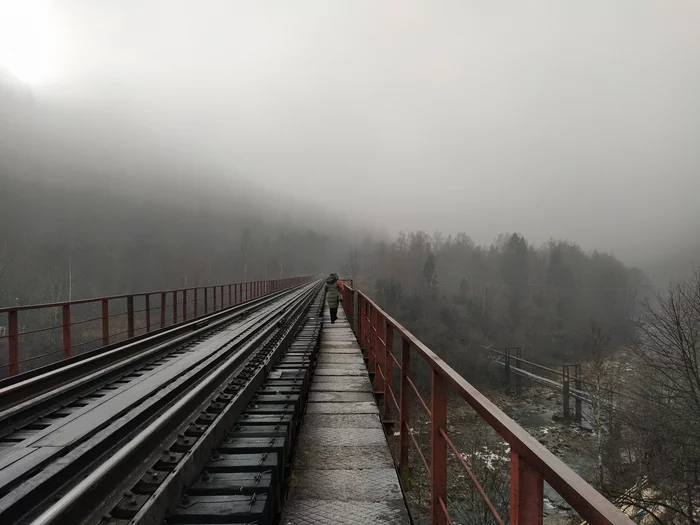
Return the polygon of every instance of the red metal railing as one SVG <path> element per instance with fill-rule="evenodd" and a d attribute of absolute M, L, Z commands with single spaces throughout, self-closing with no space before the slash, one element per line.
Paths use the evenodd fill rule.
<path fill-rule="evenodd" d="M 430 525 L 443 525 L 453 522 L 448 513 L 447 450 L 451 452 L 471 481 L 496 522 L 502 525 L 505 521 L 489 498 L 470 466 L 453 442 L 447 431 L 448 389 L 452 390 L 510 445 L 510 525 L 529 525 L 543 523 L 543 485 L 545 481 L 556 491 L 590 524 L 634 525 L 632 521 L 533 437 L 504 413 L 401 325 L 380 308 L 363 293 L 346 286 L 343 295 L 343 306 L 365 355 L 370 373 L 374 375 L 374 393 L 383 393 L 383 421 L 394 421 L 393 410 L 398 412 L 398 457 L 393 457 L 403 481 L 409 478 L 409 451 L 412 445 L 421 459 L 430 482 Z M 428 462 L 411 430 L 411 406 L 416 398 L 430 419 L 430 456 Z M 431 398 L 429 404 L 425 402 L 411 377 L 411 356 L 413 352 L 429 367 L 431 376 Z M 394 367 L 400 370 L 399 399 L 395 397 L 393 385 Z M 394 354 L 394 340 L 396 336 L 401 340 L 401 355 L 399 360 Z"/>
<path fill-rule="evenodd" d="M 70 301 L 0 308 L 0 349 L 6 346 L 7 362 L 0 365 L 0 370 L 5 369 L 11 375 L 19 374 L 21 364 L 26 363 L 25 368 L 30 368 L 32 363 L 47 364 L 93 348 L 107 345 L 171 326 L 278 291 L 310 281 L 312 277 L 295 277 L 286 279 L 248 282 L 117 295 Z"/>

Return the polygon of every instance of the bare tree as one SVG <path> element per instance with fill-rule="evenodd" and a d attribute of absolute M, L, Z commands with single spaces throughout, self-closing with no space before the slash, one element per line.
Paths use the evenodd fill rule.
<path fill-rule="evenodd" d="M 615 390 L 619 385 L 622 373 L 621 368 L 616 360 L 610 358 L 610 335 L 600 322 L 591 320 L 589 329 L 590 349 L 589 359 L 582 367 L 583 381 L 589 386 L 588 390 L 592 401 L 590 418 L 596 437 L 596 480 L 600 489 L 606 486 L 606 467 L 610 468 L 614 476 L 617 466 L 617 460 L 614 456 L 619 444 L 619 438 L 616 434 L 615 399 Z M 612 453 L 605 457 L 607 443 L 612 444 Z"/>
<path fill-rule="evenodd" d="M 248 227 L 246 227 L 243 232 L 241 237 L 240 248 L 240 252 L 242 260 L 241 263 L 242 277 L 244 282 L 247 282 L 248 278 L 249 257 L 250 257 L 251 244 L 252 244 Z"/>
<path fill-rule="evenodd" d="M 7 269 L 7 243 L 4 243 L 0 248 L 0 305 L 4 305 L 7 304 L 7 286 L 5 280 L 5 276 Z"/>
<path fill-rule="evenodd" d="M 347 277 L 355 281 L 361 269 L 360 256 L 358 249 L 354 247 L 354 249 L 350 251 L 347 262 L 343 269 L 343 270 Z"/>
<path fill-rule="evenodd" d="M 696 270 L 690 279 L 672 284 L 666 296 L 656 295 L 656 306 L 646 300 L 644 304 L 644 312 L 637 324 L 637 337 L 631 346 L 640 363 L 643 382 L 637 393 L 640 401 L 634 404 L 634 425 L 647 435 L 639 454 L 644 462 L 645 493 L 654 501 L 641 501 L 647 506 L 654 505 L 665 509 L 665 522 L 670 523 L 696 523 L 699 517 L 697 509 L 700 497 L 700 373 L 700 270 Z"/>

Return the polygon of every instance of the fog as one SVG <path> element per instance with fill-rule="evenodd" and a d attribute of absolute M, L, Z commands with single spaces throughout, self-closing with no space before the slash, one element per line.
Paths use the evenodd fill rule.
<path fill-rule="evenodd" d="M 35 3 L 29 26 L 41 34 L 46 69 L 27 84 L 35 99 L 62 111 L 94 114 L 97 123 L 118 121 L 148 137 L 147 147 L 202 167 L 195 181 L 234 192 L 238 184 L 247 183 L 265 192 L 318 206 L 341 223 L 386 230 L 465 231 L 478 242 L 488 243 L 500 232 L 519 231 L 536 244 L 551 238 L 570 239 L 585 248 L 611 251 L 628 263 L 651 267 L 699 242 L 700 212 L 696 199 L 700 188 L 700 41 L 697 37 L 700 4 L 690 0 L 633 0 L 576 2 L 376 1 L 185 2 L 67 0 Z M 37 45 L 39 34 L 27 31 L 24 45 Z M 17 65 L 21 50 L 5 53 Z M 14 2 L 4 2 L 2 8 L 11 14 Z"/>

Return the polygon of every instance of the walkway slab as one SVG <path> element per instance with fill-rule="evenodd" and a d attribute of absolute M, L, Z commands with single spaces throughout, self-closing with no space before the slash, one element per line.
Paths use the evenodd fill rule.
<path fill-rule="evenodd" d="M 327 363 L 325 364 L 319 365 L 315 372 L 318 376 L 327 375 L 352 376 L 357 376 L 366 375 L 367 371 L 365 364 L 355 363 Z"/>
<path fill-rule="evenodd" d="M 318 364 L 341 363 L 351 363 L 360 364 L 364 363 L 363 359 L 358 349 L 357 353 L 353 354 L 329 354 L 325 355 L 321 352 L 318 358 Z"/>
<path fill-rule="evenodd" d="M 338 414 L 378 414 L 378 409 L 375 402 L 366 403 L 360 402 L 348 402 L 344 403 L 315 403 L 307 405 L 307 413 L 311 414 L 315 413 Z"/>
<path fill-rule="evenodd" d="M 372 388 L 360 350 L 342 311 L 337 322 L 333 326 L 326 311 L 317 368 L 313 380 L 292 472 L 289 497 L 284 507 L 281 525 L 327 524 L 354 525 L 386 524 L 391 525 L 410 525 L 410 520 L 374 397 Z"/>
<path fill-rule="evenodd" d="M 327 376 L 320 376 L 311 387 L 311 392 L 321 391 L 330 392 L 373 392 L 372 386 L 369 382 L 359 378 L 353 378 L 350 381 L 348 377 Z"/>
<path fill-rule="evenodd" d="M 320 403 L 327 403 L 340 402 L 344 403 L 349 402 L 373 402 L 374 400 L 373 394 L 368 392 L 312 392 L 309 397 L 309 401 Z"/>

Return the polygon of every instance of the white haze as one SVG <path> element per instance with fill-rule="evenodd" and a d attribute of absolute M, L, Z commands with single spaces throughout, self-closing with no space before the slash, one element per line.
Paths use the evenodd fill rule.
<path fill-rule="evenodd" d="M 700 147 L 700 3 L 689 0 L 508 1 L 227 1 L 64 0 L 40 4 L 55 27 L 54 69 L 46 80 L 31 87 L 37 98 L 48 103 L 121 119 L 148 131 L 160 148 L 202 164 L 212 184 L 242 180 L 322 206 L 339 217 L 396 231 L 418 229 L 468 233 L 481 243 L 503 231 L 519 231 L 536 244 L 552 237 L 574 240 L 587 249 L 609 250 L 631 263 L 663 260 L 667 253 L 700 243 Z"/>

